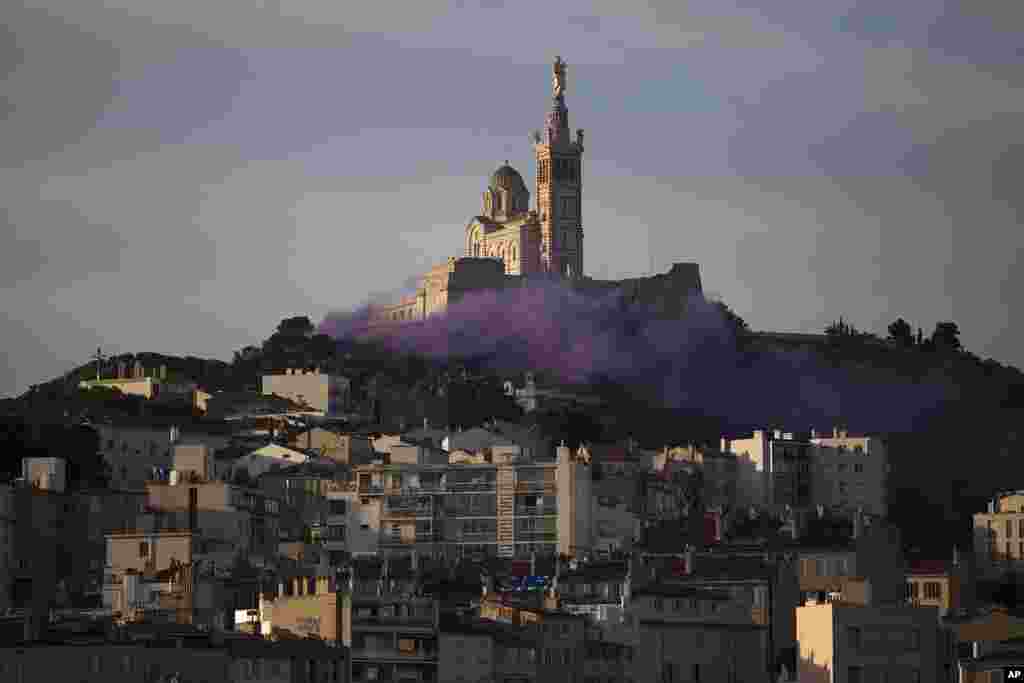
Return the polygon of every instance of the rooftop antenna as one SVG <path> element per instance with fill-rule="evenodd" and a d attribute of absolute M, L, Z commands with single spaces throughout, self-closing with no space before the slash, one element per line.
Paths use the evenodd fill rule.
<path fill-rule="evenodd" d="M 95 354 L 92 358 L 96 361 L 96 382 L 100 381 L 101 377 L 101 364 L 105 357 L 102 353 L 100 348 L 98 347 Z"/>

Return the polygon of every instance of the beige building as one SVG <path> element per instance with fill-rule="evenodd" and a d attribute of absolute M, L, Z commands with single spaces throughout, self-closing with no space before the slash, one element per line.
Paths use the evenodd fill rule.
<path fill-rule="evenodd" d="M 104 379 L 83 381 L 78 385 L 83 389 L 100 388 L 115 389 L 124 394 L 138 396 L 148 399 L 152 399 L 156 397 L 159 391 L 160 383 L 156 377 L 134 377 L 132 378 Z"/>
<path fill-rule="evenodd" d="M 739 439 L 722 439 L 721 450 L 737 455 L 738 470 L 737 495 L 739 504 L 781 509 L 788 505 L 794 508 L 806 508 L 812 505 L 812 484 L 815 447 L 807 442 L 796 440 L 793 434 L 780 431 L 755 430 L 751 437 Z"/>
<path fill-rule="evenodd" d="M 940 633 L 937 608 L 899 605 L 880 606 L 837 602 L 798 606 L 796 613 L 801 683 L 857 683 L 883 680 L 916 683 L 949 680 L 950 671 L 944 665 L 952 664 L 950 654 L 944 651 L 947 642 Z"/>
<path fill-rule="evenodd" d="M 974 547 L 979 572 L 986 575 L 999 574 L 1024 567 L 1024 491 L 1013 491 L 998 494 L 989 502 L 987 512 L 973 514 L 974 538 Z"/>
<path fill-rule="evenodd" d="M 822 436 L 812 431 L 810 442 L 818 447 L 814 487 L 814 502 L 827 508 L 851 511 L 860 509 L 869 514 L 881 517 L 887 516 L 887 480 L 889 469 L 888 455 L 884 443 L 877 437 L 850 434 L 844 429 L 835 428 L 831 436 Z"/>
<path fill-rule="evenodd" d="M 173 467 L 173 450 L 175 446 L 204 444 L 211 452 L 225 447 L 231 442 L 229 434 L 215 427 L 180 427 L 169 424 L 165 426 L 138 421 L 121 424 L 100 424 L 95 427 L 99 434 L 101 454 L 111 468 L 112 484 L 122 488 L 142 488 L 146 482 L 153 479 L 154 468 L 169 472 Z"/>
<path fill-rule="evenodd" d="M 363 535 L 371 531 L 378 533 L 378 549 L 387 554 L 407 555 L 415 550 L 422 556 L 458 558 L 463 556 L 526 557 L 535 552 L 542 555 L 573 554 L 592 547 L 593 535 L 590 467 L 561 446 L 557 461 L 535 461 L 500 452 L 479 453 L 480 462 L 455 452 L 449 456 L 455 461 L 443 464 L 385 463 L 355 466 L 349 495 L 331 494 L 349 501 L 360 528 L 349 531 Z M 349 547 L 356 552 L 355 538 L 350 539 Z"/>
<path fill-rule="evenodd" d="M 304 449 L 308 451 L 316 451 L 321 455 L 337 462 L 345 464 L 368 458 L 373 452 L 374 448 L 368 437 L 347 433 L 342 433 L 320 427 L 315 427 L 304 431 L 292 437 L 289 441 L 289 445 L 293 448 Z"/>
<path fill-rule="evenodd" d="M 778 430 L 755 430 L 750 437 L 739 439 L 722 439 L 721 450 L 737 455 L 737 502 L 741 505 L 802 508 L 817 506 L 852 515 L 858 510 L 876 516 L 885 516 L 887 509 L 887 479 L 889 468 L 886 450 L 879 438 L 867 436 L 853 436 L 844 430 L 835 429 L 832 436 L 825 437 L 812 430 L 809 438 Z"/>
<path fill-rule="evenodd" d="M 41 489 L 61 493 L 65 492 L 67 484 L 66 462 L 63 458 L 51 457 L 33 457 L 22 459 L 22 476 L 26 484 Z"/>
<path fill-rule="evenodd" d="M 261 390 L 263 395 L 270 395 L 286 398 L 299 404 L 308 406 L 314 412 L 324 416 L 341 414 L 349 407 L 351 399 L 351 383 L 347 378 L 318 371 L 311 371 L 290 369 L 282 373 L 262 376 Z"/>

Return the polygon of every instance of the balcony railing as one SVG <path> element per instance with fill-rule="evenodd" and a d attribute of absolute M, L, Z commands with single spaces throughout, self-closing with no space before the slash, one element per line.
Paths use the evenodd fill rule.
<path fill-rule="evenodd" d="M 513 513 L 517 516 L 557 516 L 557 511 L 553 508 L 549 508 L 522 506 L 516 506 Z"/>
<path fill-rule="evenodd" d="M 436 659 L 438 655 L 438 650 L 433 648 L 419 648 L 415 650 L 404 651 L 397 648 L 360 648 L 352 647 L 349 654 L 353 660 L 381 661 L 386 660 L 409 660 L 428 661 Z M 399 680 L 397 677 L 392 680 Z"/>
<path fill-rule="evenodd" d="M 518 481 L 514 489 L 518 492 L 533 491 L 538 491 L 546 489 L 554 489 L 556 485 L 555 479 L 545 479 L 541 480 Z"/>
<path fill-rule="evenodd" d="M 385 503 L 384 510 L 384 514 L 401 515 L 432 516 L 434 508 L 431 504 L 422 504 L 415 502 L 407 503 Z"/>
<path fill-rule="evenodd" d="M 496 487 L 496 480 L 492 479 L 479 479 L 475 480 L 449 480 L 447 488 L 451 491 L 493 491 Z"/>
<path fill-rule="evenodd" d="M 557 531 L 516 530 L 515 535 L 516 541 L 530 541 L 553 542 L 558 541 L 558 536 Z"/>
<path fill-rule="evenodd" d="M 498 531 L 496 530 L 477 532 L 464 532 L 460 531 L 450 534 L 450 540 L 457 542 L 467 542 L 490 541 L 495 541 Z"/>
<path fill-rule="evenodd" d="M 388 626 L 390 625 L 421 628 L 422 627 L 432 627 L 434 623 L 433 615 L 381 615 L 359 616 L 353 614 L 352 621 L 353 627 L 357 627 L 361 625 L 370 626 Z"/>

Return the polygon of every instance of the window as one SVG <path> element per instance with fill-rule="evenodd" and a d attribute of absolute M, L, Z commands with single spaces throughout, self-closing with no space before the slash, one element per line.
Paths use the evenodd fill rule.
<path fill-rule="evenodd" d="M 149 546 L 148 542 L 139 542 L 139 558 L 148 558 L 149 554 Z"/>
<path fill-rule="evenodd" d="M 848 647 L 857 651 L 861 646 L 861 629 L 856 627 L 849 627 L 847 630 Z"/>
<path fill-rule="evenodd" d="M 940 582 L 930 581 L 924 584 L 924 597 L 927 599 L 937 599 L 941 597 L 942 590 Z"/>
<path fill-rule="evenodd" d="M 1007 537 L 1013 537 L 1013 527 L 1012 520 L 1007 520 L 1005 523 L 1006 533 L 1005 531 Z"/>
<path fill-rule="evenodd" d="M 95 674 L 102 673 L 102 660 L 101 655 L 95 654 L 90 656 L 89 663 L 89 672 Z"/>
<path fill-rule="evenodd" d="M 919 584 L 915 582 L 908 582 L 907 587 L 907 593 L 909 598 L 916 599 L 919 597 Z"/>
<path fill-rule="evenodd" d="M 862 473 L 863 471 L 863 465 L 859 463 L 855 463 L 857 464 L 854 464 L 854 472 L 857 473 Z"/>
<path fill-rule="evenodd" d="M 659 612 L 663 610 L 663 600 L 660 598 L 655 598 L 653 601 L 653 606 L 655 610 Z"/>
<path fill-rule="evenodd" d="M 847 683 L 863 683 L 863 669 L 859 666 L 849 666 L 847 669 L 847 674 L 846 679 Z"/>

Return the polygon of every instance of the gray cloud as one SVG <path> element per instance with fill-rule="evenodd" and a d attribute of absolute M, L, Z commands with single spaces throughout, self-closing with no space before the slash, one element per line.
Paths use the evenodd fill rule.
<path fill-rule="evenodd" d="M 625 13 L 620 2 L 514 3 L 495 10 L 480 3 L 260 3 L 138 0 L 79 0 L 36 8 L 3 6 L 0 72 L 7 75 L 1 101 L 0 282 L 7 317 L 21 323 L 9 337 L 0 394 L 18 391 L 103 343 L 118 351 L 159 350 L 230 357 L 231 350 L 263 338 L 281 317 L 355 306 L 371 292 L 392 292 L 410 277 L 461 249 L 464 223 L 477 209 L 487 174 L 506 157 L 528 177 L 534 172 L 525 133 L 541 125 L 549 100 L 549 61 L 556 52 L 571 62 L 569 99 L 572 123 L 589 133 L 584 200 L 588 271 L 608 278 L 639 274 L 681 260 L 700 261 L 705 282 L 759 329 L 817 330 L 838 314 L 879 332 L 898 315 L 928 328 L 938 319 L 957 319 L 969 349 L 1024 364 L 1014 296 L 1024 287 L 1016 256 L 1021 252 L 1019 185 L 1024 107 L 1019 9 L 1012 3 L 845 2 L 800 6 L 696 0 L 633 6 Z"/>

